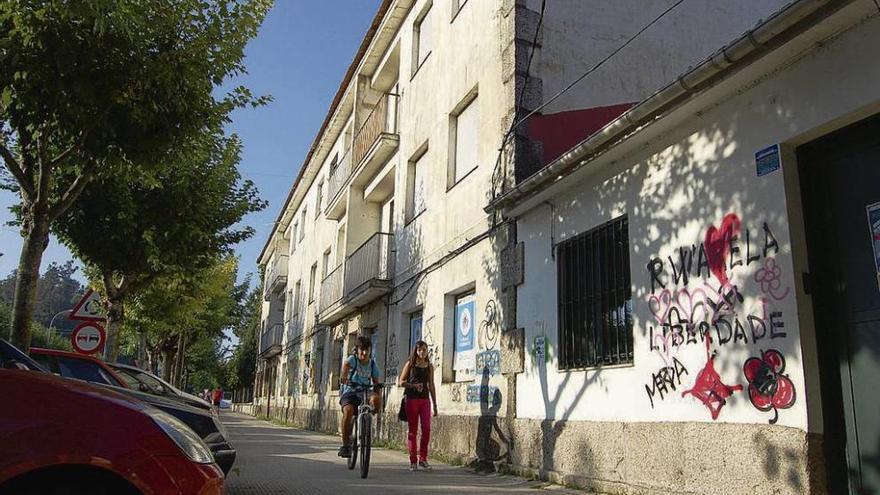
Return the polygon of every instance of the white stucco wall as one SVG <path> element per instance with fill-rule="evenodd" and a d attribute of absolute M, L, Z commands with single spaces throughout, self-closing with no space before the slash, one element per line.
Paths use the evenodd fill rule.
<path fill-rule="evenodd" d="M 744 324 L 746 338 L 719 345 L 713 328 L 714 365 L 723 383 L 745 387 L 728 398 L 715 422 L 768 424 L 774 413 L 758 411 L 749 400 L 747 380 L 743 373 L 743 362 L 770 349 L 778 350 L 786 359 L 784 372 L 797 389 L 792 407 L 780 410 L 778 424 L 819 432 L 822 426 L 807 416 L 818 414 L 818 389 L 805 387 L 805 370 L 813 374 L 814 344 L 811 321 L 800 321 L 798 314 L 809 301 L 802 291 L 791 251 L 803 251 L 803 246 L 792 246 L 787 197 L 800 194 L 795 184 L 785 182 L 795 168 L 793 147 L 880 110 L 880 69 L 870 48 L 880 39 L 880 21 L 875 15 L 818 47 L 808 45 L 802 55 L 774 70 L 748 73 L 754 82 L 715 98 L 697 114 L 670 116 L 683 122 L 678 129 L 647 144 L 582 182 L 568 184 L 565 193 L 554 194 L 555 217 L 547 205 L 537 206 L 518 219 L 519 239 L 525 243 L 525 282 L 519 289 L 517 322 L 525 328 L 528 351 L 532 351 L 535 336 L 546 335 L 551 357 L 557 356 L 556 268 L 550 241 L 561 242 L 620 215 L 628 214 L 635 345 L 634 364 L 622 367 L 560 373 L 552 359 L 545 363 L 527 358 L 526 372 L 518 378 L 518 396 L 543 398 L 517 401 L 518 417 L 605 421 L 714 421 L 708 409 L 695 396 L 681 394 L 692 387 L 707 362 L 706 348 L 700 343 L 671 348 L 669 352 L 650 348 L 650 331 L 672 299 L 683 312 L 707 294 L 721 285 L 715 275 L 692 276 L 689 283 L 672 284 L 668 258 L 679 248 L 703 243 L 710 227 L 720 228 L 725 215 L 734 214 L 741 220 L 740 257 L 746 259 L 746 230 L 752 241 L 751 254 L 764 246 L 763 225 L 766 221 L 780 247 L 770 255 L 778 269 L 778 285 L 763 285 L 755 278 L 774 274 L 762 255 L 757 261 L 726 269 L 744 299 L 728 310 Z M 786 169 L 757 178 L 754 153 L 775 143 L 782 144 Z M 778 313 L 774 320 L 784 322 L 784 337 L 766 337 L 755 342 L 747 322 L 750 314 L 767 322 L 769 313 Z M 688 371 L 666 385 L 663 399 L 655 388 L 652 405 L 646 388 L 654 385 L 654 376 L 675 357 Z M 647 265 L 654 256 L 665 260 L 667 293 L 657 286 L 653 294 Z"/>
<path fill-rule="evenodd" d="M 719 2 L 710 0 L 687 1 L 677 6 L 610 60 L 546 108 L 544 113 L 640 101 L 705 57 L 713 50 L 751 28 L 760 20 L 787 4 L 790 0 L 754 0 L 742 2 Z M 545 100 L 555 94 L 584 74 L 674 4 L 674 0 L 630 0 L 610 2 L 599 0 L 553 0 L 546 2 L 540 50 L 536 54 L 531 73 L 542 80 Z M 540 12 L 540 0 L 529 0 L 529 7 Z"/>

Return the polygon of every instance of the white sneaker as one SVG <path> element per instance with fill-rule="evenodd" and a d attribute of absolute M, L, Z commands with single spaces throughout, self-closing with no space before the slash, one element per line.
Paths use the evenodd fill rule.
<path fill-rule="evenodd" d="M 420 461 L 418 465 L 423 469 L 428 471 L 432 470 L 432 468 L 429 463 L 425 460 L 426 461 Z"/>
<path fill-rule="evenodd" d="M 416 471 L 417 469 L 417 464 L 415 463 L 411 463 L 409 467 L 409 470 L 412 471 Z"/>

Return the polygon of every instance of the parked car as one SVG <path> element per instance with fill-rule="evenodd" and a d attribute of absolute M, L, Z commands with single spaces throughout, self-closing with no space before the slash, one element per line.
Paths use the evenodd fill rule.
<path fill-rule="evenodd" d="M 211 407 L 210 403 L 195 395 L 180 390 L 153 374 L 133 366 L 117 363 L 106 363 L 115 373 L 118 376 L 128 384 L 130 388 L 155 395 L 175 399 L 194 407 L 210 411 Z"/>
<path fill-rule="evenodd" d="M 31 348 L 31 356 L 47 370 L 63 377 L 81 380 L 109 387 L 132 398 L 145 402 L 175 417 L 195 431 L 208 446 L 216 462 L 225 473 L 229 472 L 236 458 L 236 452 L 229 442 L 226 430 L 215 414 L 207 410 L 190 406 L 178 399 L 154 395 L 131 388 L 129 384 L 104 362 L 89 356 L 65 351 L 37 348 Z"/>
<path fill-rule="evenodd" d="M 174 417 L 143 402 L 123 395 L 110 388 L 54 376 L 5 340 L 0 339 L 0 388 L 3 392 L 3 405 L 0 409 L 0 494 L 28 495 L 61 493 L 75 495 L 124 495 L 177 493 L 224 494 L 224 477 L 204 442 L 189 428 Z"/>

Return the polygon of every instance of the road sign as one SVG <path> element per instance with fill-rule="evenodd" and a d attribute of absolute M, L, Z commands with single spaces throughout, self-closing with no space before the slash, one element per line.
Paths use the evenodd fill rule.
<path fill-rule="evenodd" d="M 73 347 L 76 352 L 84 354 L 93 354 L 97 352 L 103 347 L 105 339 L 105 333 L 103 328 L 95 322 L 85 322 L 81 324 L 72 332 L 71 337 Z"/>
<path fill-rule="evenodd" d="M 103 314 L 103 306 L 99 294 L 94 291 L 89 289 L 75 306 L 68 317 L 71 320 L 94 321 L 104 321 L 107 319 Z"/>

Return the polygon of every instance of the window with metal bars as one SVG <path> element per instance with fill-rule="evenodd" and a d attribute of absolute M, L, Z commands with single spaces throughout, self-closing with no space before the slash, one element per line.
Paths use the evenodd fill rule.
<path fill-rule="evenodd" d="M 628 221 L 625 215 L 559 244 L 556 248 L 558 296 L 558 327 L 559 369 L 571 369 L 633 363 L 633 349 L 632 299 L 629 256 Z"/>

